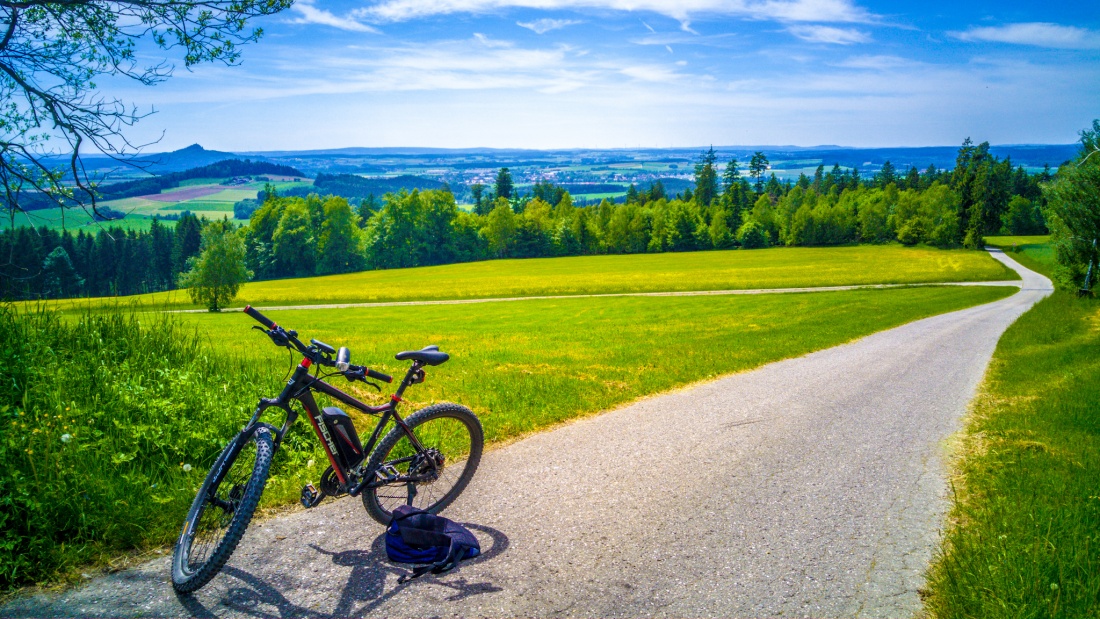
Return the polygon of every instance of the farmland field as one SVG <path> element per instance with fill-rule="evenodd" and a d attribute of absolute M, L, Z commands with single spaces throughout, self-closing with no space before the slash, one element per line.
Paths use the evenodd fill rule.
<path fill-rule="evenodd" d="M 237 298 L 237 304 L 272 305 L 342 303 L 647 292 L 832 286 L 859 284 L 908 284 L 942 282 L 1015 280 L 1016 274 L 982 252 L 903 247 L 896 245 L 819 248 L 776 248 L 772 249 L 501 260 L 408 269 L 363 272 L 312 278 L 255 282 L 244 285 Z M 131 297 L 126 300 L 165 308 L 194 307 L 184 290 Z M 66 308 L 113 303 L 114 298 L 59 301 L 58 306 Z"/>
<path fill-rule="evenodd" d="M 148 229 L 154 217 L 176 216 L 185 211 L 210 219 L 233 218 L 233 204 L 247 198 L 256 198 L 257 193 L 264 188 L 264 181 L 255 181 L 240 185 L 222 185 L 225 179 L 189 179 L 181 182 L 181 187 L 167 189 L 157 194 L 102 201 L 99 205 L 125 213 L 124 219 L 95 224 L 87 212 L 79 208 L 67 209 L 62 218 L 61 209 L 55 208 L 38 210 L 16 214 L 15 226 L 28 225 L 75 231 L 82 229 L 86 232 L 97 233 L 101 228 L 118 226 L 128 229 L 143 230 Z M 272 183 L 277 190 L 308 185 L 311 181 L 277 181 Z M 10 224 L 5 219 L 0 225 L 5 228 Z"/>

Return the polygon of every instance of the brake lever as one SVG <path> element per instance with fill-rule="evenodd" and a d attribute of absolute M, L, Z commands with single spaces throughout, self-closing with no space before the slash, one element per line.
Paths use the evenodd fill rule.
<path fill-rule="evenodd" d="M 364 379 L 362 379 L 365 384 L 376 389 L 380 394 L 382 392 L 381 387 L 377 384 L 371 382 Z"/>

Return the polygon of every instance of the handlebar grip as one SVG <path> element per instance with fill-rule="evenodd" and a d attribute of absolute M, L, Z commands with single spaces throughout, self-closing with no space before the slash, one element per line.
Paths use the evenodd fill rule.
<path fill-rule="evenodd" d="M 270 330 L 277 325 L 272 321 L 264 316 L 258 311 L 247 304 L 243 311 Z"/>
<path fill-rule="evenodd" d="M 367 376 L 380 381 L 388 383 L 392 383 L 393 379 L 391 375 L 384 374 L 367 368 L 366 372 Z"/>

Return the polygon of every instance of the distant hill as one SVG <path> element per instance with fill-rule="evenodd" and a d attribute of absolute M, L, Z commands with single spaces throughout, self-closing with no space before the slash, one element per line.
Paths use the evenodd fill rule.
<path fill-rule="evenodd" d="M 197 143 L 185 148 L 171 152 L 145 155 L 135 159 L 135 163 L 143 167 L 150 173 L 159 174 L 182 171 L 200 167 L 227 160 L 240 159 L 238 155 L 232 153 L 205 149 Z M 266 157 L 252 157 L 251 160 L 266 160 Z"/>

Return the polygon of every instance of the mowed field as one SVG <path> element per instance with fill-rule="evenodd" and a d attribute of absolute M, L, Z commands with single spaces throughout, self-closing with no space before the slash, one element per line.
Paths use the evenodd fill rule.
<path fill-rule="evenodd" d="M 268 306 L 567 295 L 836 286 L 862 284 L 911 284 L 945 282 L 1016 280 L 1017 275 L 983 252 L 904 247 L 898 245 L 792 248 L 554 258 L 497 260 L 462 264 L 247 283 L 238 294 L 236 305 Z M 196 308 L 184 290 L 130 297 L 122 300 L 160 309 Z M 59 301 L 59 308 L 112 305 L 118 298 Z"/>
<path fill-rule="evenodd" d="M 316 338 L 336 347 L 349 346 L 353 361 L 401 377 L 408 363 L 393 360 L 396 352 L 436 344 L 453 358 L 439 368 L 428 368 L 428 383 L 411 387 L 406 396 L 410 410 L 441 399 L 468 404 L 483 420 L 488 442 L 501 441 L 675 387 L 830 347 L 920 318 L 996 300 L 1016 291 L 1007 287 L 922 287 L 916 288 L 768 295 L 704 297 L 624 297 L 535 300 L 519 303 L 271 311 L 266 314 L 282 326 L 298 330 L 302 339 Z M 294 360 L 252 329 L 253 320 L 241 312 L 185 314 L 179 317 L 209 340 L 213 347 L 254 368 L 267 368 L 272 378 L 268 397 L 280 389 L 279 381 Z M 387 396 L 337 378 L 335 383 L 378 403 Z M 293 476 L 283 500 L 295 498 L 301 480 Z M 372 421 L 357 417 L 363 428 Z M 227 413 L 248 416 L 244 410 Z"/>

